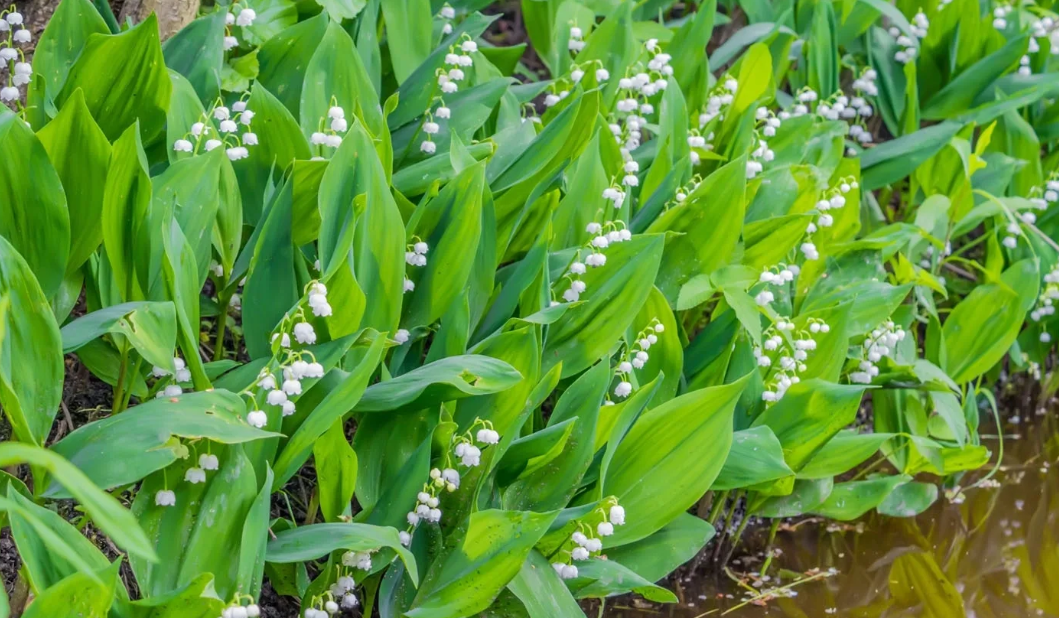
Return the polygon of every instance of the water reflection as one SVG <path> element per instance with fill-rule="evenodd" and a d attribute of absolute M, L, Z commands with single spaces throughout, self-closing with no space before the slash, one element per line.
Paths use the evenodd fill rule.
<path fill-rule="evenodd" d="M 1034 425 L 1008 426 L 1008 430 L 1024 432 L 1018 440 L 1005 439 L 1004 465 L 996 477 L 999 487 L 968 490 L 962 503 L 952 503 L 943 497 L 930 509 L 915 519 L 891 519 L 874 515 L 850 526 L 811 520 L 782 528 L 775 542 L 780 551 L 772 562 L 768 582 L 752 582 L 762 563 L 762 551 L 743 557 L 730 569 L 745 580 L 741 586 L 725 574 L 681 578 L 675 590 L 684 603 L 670 606 L 648 605 L 629 599 L 611 600 L 604 615 L 610 618 L 685 618 L 771 616 L 806 618 L 847 617 L 998 618 L 1059 617 L 1059 459 L 1059 434 L 1054 413 Z M 822 571 L 811 581 L 793 586 L 794 597 L 770 599 L 766 605 L 744 605 L 748 587 L 758 591 L 789 584 L 814 568 Z M 763 547 L 765 534 L 760 533 L 747 544 Z M 996 453 L 996 437 L 982 440 Z M 967 486 L 974 481 L 966 477 L 961 484 Z M 838 574 L 823 576 L 831 568 Z"/>

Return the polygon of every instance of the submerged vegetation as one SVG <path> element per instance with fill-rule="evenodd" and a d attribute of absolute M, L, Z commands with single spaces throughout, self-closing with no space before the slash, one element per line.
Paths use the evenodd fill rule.
<path fill-rule="evenodd" d="M 155 16 L 119 24 L 105 1 L 63 0 L 38 37 L 13 5 L 0 13 L 0 57 L 7 65 L 0 128 L 0 398 L 10 440 L 0 444 L 0 522 L 22 561 L 10 600 L 0 595 L 0 616 L 364 616 L 428 618 L 584 616 L 580 601 L 634 592 L 656 602 L 677 600 L 662 580 L 686 562 L 727 561 L 753 517 L 775 534 L 783 519 L 809 515 L 843 523 L 873 513 L 905 519 L 991 483 L 1003 452 L 981 442 L 1000 422 L 994 390 L 1016 372 L 1040 383 L 1046 398 L 1059 387 L 1051 368 L 1059 284 L 1059 162 L 1051 146 L 1059 135 L 1058 24 L 1050 5 L 954 0 L 738 1 L 525 0 L 495 8 L 479 0 L 245 0 L 219 2 L 163 43 Z M 526 41 L 497 14 L 515 11 Z"/>

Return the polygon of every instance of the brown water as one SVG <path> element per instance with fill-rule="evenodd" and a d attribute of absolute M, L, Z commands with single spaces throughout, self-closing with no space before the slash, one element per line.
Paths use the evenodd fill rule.
<path fill-rule="evenodd" d="M 915 519 L 891 519 L 874 515 L 848 526 L 810 520 L 781 528 L 774 545 L 781 550 L 771 563 L 768 582 L 754 582 L 762 561 L 762 552 L 755 552 L 730 565 L 730 574 L 665 583 L 684 601 L 678 605 L 646 605 L 630 599 L 610 600 L 604 614 L 607 618 L 702 618 L 725 615 L 735 617 L 766 616 L 808 618 L 848 617 L 987 618 L 1059 617 L 1059 464 L 1059 423 L 1054 412 L 1045 417 L 1006 426 L 1003 466 L 994 478 L 1000 487 L 967 490 L 964 503 L 954 504 L 941 495 L 933 507 Z M 803 579 L 789 589 L 795 596 L 758 599 L 760 605 L 744 603 L 750 598 Z M 763 533 L 749 540 L 749 547 L 764 547 Z M 997 453 L 998 441 L 995 436 L 982 441 Z M 974 481 L 966 477 L 961 484 L 967 487 Z"/>

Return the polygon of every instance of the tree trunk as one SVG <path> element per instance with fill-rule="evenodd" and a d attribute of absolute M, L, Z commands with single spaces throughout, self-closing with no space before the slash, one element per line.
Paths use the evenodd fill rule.
<path fill-rule="evenodd" d="M 135 24 L 145 20 L 153 11 L 157 16 L 161 39 L 165 40 L 180 30 L 197 16 L 200 4 L 199 0 L 126 0 L 123 4 L 119 17 L 119 23 L 124 24 L 130 16 Z"/>

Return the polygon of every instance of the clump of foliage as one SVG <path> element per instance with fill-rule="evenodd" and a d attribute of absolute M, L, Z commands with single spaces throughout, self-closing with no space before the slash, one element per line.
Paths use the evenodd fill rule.
<path fill-rule="evenodd" d="M 991 388 L 1003 371 L 1047 372 L 1058 296 L 1055 60 L 1059 39 L 1051 8 L 970 0 L 722 3 L 523 0 L 521 10 L 531 45 L 495 46 L 483 2 L 410 0 L 242 0 L 219 3 L 163 44 L 154 18 L 118 27 L 105 2 L 63 0 L 35 45 L 15 6 L 3 11 L 0 57 L 10 64 L 0 128 L 0 402 L 13 438 L 0 446 L 2 474 L 0 509 L 24 563 L 20 575 L 35 598 L 24 615 L 255 617 L 264 582 L 311 618 L 352 610 L 385 617 L 582 616 L 577 600 L 635 591 L 658 602 L 676 599 L 657 583 L 721 533 L 732 534 L 737 512 L 771 520 L 807 514 L 848 521 L 872 510 L 894 517 L 915 516 L 939 498 L 962 499 L 961 474 L 997 459 L 980 440 L 980 411 L 996 410 Z M 53 440 L 64 385 L 65 354 L 114 389 L 103 414 Z M 105 554 L 81 533 L 89 524 L 125 554 Z M 65 499 L 75 500 L 76 517 L 57 514 Z"/>

